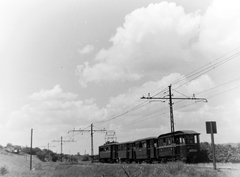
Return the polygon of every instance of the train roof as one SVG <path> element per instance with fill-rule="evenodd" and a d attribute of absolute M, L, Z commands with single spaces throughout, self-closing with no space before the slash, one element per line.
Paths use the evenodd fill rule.
<path fill-rule="evenodd" d="M 135 142 L 133 141 L 128 141 L 126 142 L 122 142 L 118 144 L 129 144 Z"/>
<path fill-rule="evenodd" d="M 168 133 L 159 135 L 159 137 L 170 136 L 171 135 L 175 135 L 176 137 L 176 135 L 191 134 L 195 134 L 199 135 L 200 133 L 195 132 L 197 131 L 189 130 L 183 130 L 179 131 L 176 131 L 172 133 Z"/>
<path fill-rule="evenodd" d="M 159 137 L 146 137 L 148 138 L 144 138 L 133 141 L 134 142 L 143 141 L 153 139 L 157 139 Z"/>
<path fill-rule="evenodd" d="M 103 147 L 113 145 L 118 145 L 120 143 L 116 142 L 108 142 L 98 147 Z"/>

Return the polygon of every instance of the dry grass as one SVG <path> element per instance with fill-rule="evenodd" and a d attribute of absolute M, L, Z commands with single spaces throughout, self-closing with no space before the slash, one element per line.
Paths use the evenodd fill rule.
<path fill-rule="evenodd" d="M 87 162 L 83 162 L 77 165 L 66 164 L 50 163 L 48 162 L 44 163 L 34 158 L 33 166 L 34 170 L 32 171 L 29 170 L 29 158 L 28 160 L 23 156 L 4 154 L 0 154 L 0 168 L 2 169 L 2 173 L 0 176 L 9 177 L 73 177 L 176 177 L 235 177 L 240 176 L 240 170 L 232 171 L 227 169 L 215 171 L 211 168 L 196 166 L 190 166 L 186 165 L 181 162 L 162 164 L 140 164 L 142 165 L 136 164 L 92 164 Z"/>

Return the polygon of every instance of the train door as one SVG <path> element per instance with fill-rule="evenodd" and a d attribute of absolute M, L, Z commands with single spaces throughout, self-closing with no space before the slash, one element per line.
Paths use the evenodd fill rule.
<path fill-rule="evenodd" d="M 133 160 L 136 160 L 136 144 L 134 143 L 132 144 L 133 148 L 132 146 L 133 150 L 132 149 L 133 156 L 132 154 Z"/>
<path fill-rule="evenodd" d="M 180 137 L 179 136 L 175 136 L 174 139 L 175 150 L 175 154 L 176 158 L 180 158 L 181 154 L 181 149 L 180 151 L 181 147 L 180 142 Z"/>
<path fill-rule="evenodd" d="M 151 146 L 150 145 L 151 141 L 149 140 L 146 141 L 147 157 L 149 159 L 151 156 Z"/>
<path fill-rule="evenodd" d="M 111 157 L 112 161 L 116 161 L 116 160 L 118 157 L 118 146 L 116 145 L 111 145 Z"/>
<path fill-rule="evenodd" d="M 157 141 L 158 140 L 154 139 L 150 141 L 150 147 L 151 151 L 150 158 L 156 158 L 156 153 Z"/>
<path fill-rule="evenodd" d="M 179 147 L 180 151 L 180 158 L 185 157 L 186 157 L 186 152 L 187 154 L 186 149 L 185 137 L 184 136 L 180 136 L 179 138 L 180 148 Z"/>

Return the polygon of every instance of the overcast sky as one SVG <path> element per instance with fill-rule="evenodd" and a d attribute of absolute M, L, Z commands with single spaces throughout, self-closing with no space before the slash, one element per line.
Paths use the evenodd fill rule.
<path fill-rule="evenodd" d="M 90 132 L 74 134 L 68 130 L 90 129 L 89 124 L 94 123 L 94 129 L 115 130 L 118 142 L 130 141 L 140 138 L 159 135 L 170 132 L 169 106 L 167 101 L 151 101 L 140 99 L 143 95 L 151 95 L 157 97 L 168 97 L 168 87 L 171 83 L 173 97 L 189 98 L 193 97 L 206 98 L 208 102 L 188 100 L 182 101 L 174 100 L 174 110 L 175 130 L 194 130 L 201 133 L 201 141 L 210 141 L 210 135 L 206 134 L 205 121 L 216 121 L 218 132 L 215 136 L 215 143 L 240 142 L 239 138 L 240 112 L 240 59 L 239 55 L 240 49 L 240 2 L 236 0 L 179 0 L 175 1 L 147 0 L 74 0 L 67 1 L 61 0 L 40 0 L 36 1 L 28 0 L 1 0 L 0 6 L 0 145 L 10 143 L 23 146 L 30 146 L 30 130 L 34 128 L 34 147 L 46 146 L 50 142 L 51 149 L 60 153 L 60 144 L 51 140 L 59 140 L 62 135 L 64 140 L 73 140 L 78 141 L 73 143 L 64 143 L 63 153 L 90 153 Z M 97 147 L 105 142 L 105 134 L 96 132 L 94 136 L 94 153 L 97 153 Z"/>

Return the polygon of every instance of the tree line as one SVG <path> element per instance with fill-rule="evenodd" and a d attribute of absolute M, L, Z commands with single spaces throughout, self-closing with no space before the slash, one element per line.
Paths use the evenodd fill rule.
<path fill-rule="evenodd" d="M 240 163 L 240 144 L 239 142 L 236 146 L 229 144 L 216 144 L 215 146 L 215 150 L 216 162 L 225 163 Z M 212 146 L 207 142 L 203 142 L 201 143 L 200 144 L 200 155 L 199 162 L 211 162 L 213 161 L 213 157 Z"/>
<path fill-rule="evenodd" d="M 38 147 L 32 148 L 32 152 L 30 148 L 31 147 L 24 147 L 16 145 L 11 145 L 13 144 L 9 143 L 5 146 L 7 147 L 4 147 L 0 145 L 0 149 L 4 149 L 7 152 L 22 155 L 26 154 L 31 155 L 35 155 L 42 161 L 50 161 L 55 162 L 60 161 L 76 163 L 79 161 L 86 161 L 90 160 L 90 156 L 88 154 L 84 155 L 80 155 L 80 153 L 78 153 L 75 155 L 64 154 L 56 153 L 48 149 L 41 149 Z"/>
<path fill-rule="evenodd" d="M 0 149 L 3 149 L 8 152 L 23 155 L 23 154 L 36 155 L 40 160 L 45 161 L 51 161 L 55 162 L 60 161 L 67 161 L 71 162 L 86 161 L 90 160 L 90 156 L 88 154 L 86 155 L 80 155 L 80 153 L 75 154 L 77 155 L 73 155 L 54 153 L 53 151 L 46 149 L 41 149 L 38 147 L 33 148 L 31 153 L 30 147 L 22 147 L 17 145 L 13 145 L 9 142 L 6 147 L 4 147 L 0 145 Z M 240 143 L 235 146 L 236 145 L 226 144 L 216 144 L 215 146 L 215 150 L 216 162 L 225 163 L 240 163 Z M 207 142 L 203 142 L 201 143 L 200 144 L 200 152 L 199 157 L 196 162 L 208 163 L 206 162 L 212 162 L 213 160 L 213 156 L 211 144 Z"/>

